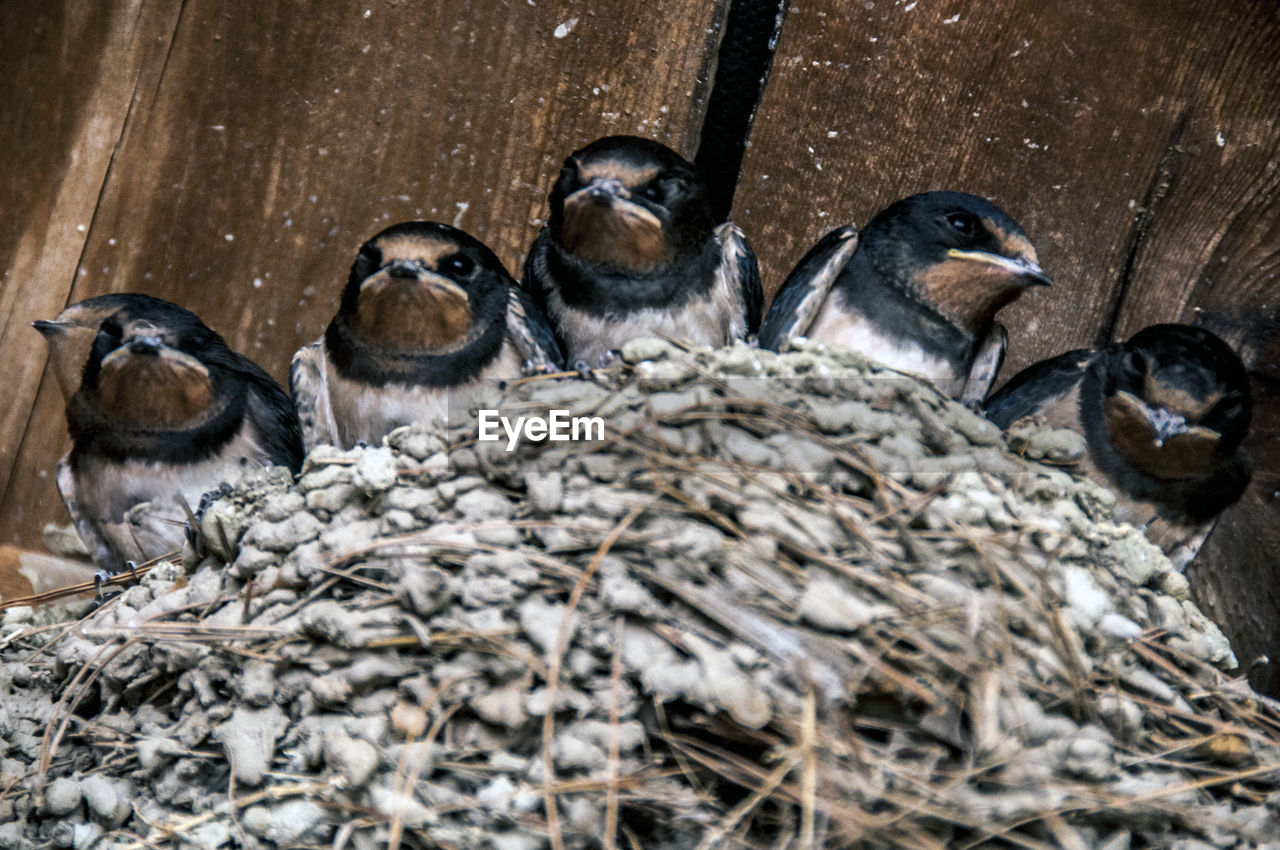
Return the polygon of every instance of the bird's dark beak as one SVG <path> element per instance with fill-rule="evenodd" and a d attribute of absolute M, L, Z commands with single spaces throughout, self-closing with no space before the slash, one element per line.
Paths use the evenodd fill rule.
<path fill-rule="evenodd" d="M 1026 281 L 1027 285 L 1037 285 L 1048 286 L 1052 284 L 1052 280 L 1037 263 L 1022 257 L 1013 258 L 985 251 L 953 249 L 948 251 L 948 257 L 969 261 L 984 263 L 1000 269 L 1011 275 Z"/>
<path fill-rule="evenodd" d="M 1148 404 L 1136 395 L 1123 390 L 1116 393 L 1116 402 L 1130 411 L 1130 416 L 1137 414 L 1144 423 L 1156 447 L 1161 447 L 1171 438 L 1188 432 L 1190 428 L 1184 416 L 1173 413 L 1161 406 Z"/>
<path fill-rule="evenodd" d="M 396 260 L 385 267 L 385 271 L 388 276 L 394 279 L 407 279 L 411 280 L 420 278 L 425 269 L 419 262 L 412 260 Z"/>
<path fill-rule="evenodd" d="M 427 290 L 443 293 L 466 302 L 470 300 L 467 291 L 453 280 L 435 271 L 419 260 L 395 260 L 364 279 L 361 283 L 361 295 L 362 303 L 368 304 L 367 298 L 378 299 L 397 289 L 404 289 L 389 282 L 401 281 L 410 283 L 413 289 L 425 286 Z"/>
<path fill-rule="evenodd" d="M 1020 269 L 1019 274 L 1023 279 L 1028 281 L 1029 285 L 1042 286 L 1051 286 L 1053 282 L 1051 278 L 1044 272 L 1038 264 L 1020 260 L 1014 263 Z"/>
<path fill-rule="evenodd" d="M 617 178 L 595 177 L 585 186 L 569 195 L 564 202 L 565 210 L 585 210 L 599 206 L 610 207 L 614 213 L 628 217 L 645 226 L 661 230 L 662 222 L 651 210 L 633 200 L 630 190 Z"/>
<path fill-rule="evenodd" d="M 50 320 L 36 320 L 31 323 L 31 326 L 49 340 L 60 334 L 69 327 L 69 323 Z"/>
<path fill-rule="evenodd" d="M 160 353 L 164 346 L 163 342 L 159 337 L 151 336 L 138 336 L 130 339 L 127 344 L 127 348 L 131 354 L 146 355 L 156 355 Z"/>
<path fill-rule="evenodd" d="M 610 203 L 615 199 L 630 200 L 630 192 L 621 181 L 611 178 L 594 178 L 583 188 L 573 193 L 570 197 L 581 195 L 582 198 L 604 203 Z"/>
<path fill-rule="evenodd" d="M 429 270 L 421 275 L 420 279 L 429 286 L 440 292 L 446 293 L 467 303 L 470 299 L 468 292 L 456 282 L 445 276 Z"/>

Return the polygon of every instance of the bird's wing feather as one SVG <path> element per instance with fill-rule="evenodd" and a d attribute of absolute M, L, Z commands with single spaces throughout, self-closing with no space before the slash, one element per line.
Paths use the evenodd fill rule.
<path fill-rule="evenodd" d="M 759 340 L 761 348 L 777 350 L 793 337 L 803 335 L 807 332 L 835 281 L 853 256 L 858 243 L 857 227 L 849 225 L 830 232 L 808 251 L 788 277 L 776 295 L 761 326 Z"/>
<path fill-rule="evenodd" d="M 728 293 L 732 302 L 737 305 L 737 313 L 745 318 L 745 325 L 740 331 L 735 326 L 733 336 L 743 338 L 759 329 L 763 309 L 764 295 L 756 258 L 742 230 L 730 222 L 725 222 L 715 228 L 714 237 L 720 248 L 720 262 L 716 272 L 718 285 Z"/>
<path fill-rule="evenodd" d="M 338 430 L 333 416 L 327 385 L 323 339 L 298 349 L 292 360 L 290 371 L 290 393 L 299 419 L 305 451 L 309 452 L 317 445 L 339 445 Z"/>
<path fill-rule="evenodd" d="M 1004 326 L 997 322 L 979 345 L 960 397 L 961 403 L 976 409 L 981 407 L 994 383 L 1004 359 L 1008 341 L 1008 335 Z"/>
<path fill-rule="evenodd" d="M 56 472 L 56 484 L 70 515 L 74 526 L 86 548 L 96 564 L 102 569 L 113 572 L 121 568 L 120 559 L 113 550 L 107 539 L 93 521 L 81 509 L 69 453 L 63 456 L 58 464 Z"/>
<path fill-rule="evenodd" d="M 550 324 L 542 310 L 529 293 L 523 288 L 511 286 L 508 293 L 507 328 L 511 340 L 519 351 L 522 360 L 536 371 L 557 371 L 563 368 L 563 355 Z"/>
<path fill-rule="evenodd" d="M 1077 349 L 1031 365 L 1014 376 L 986 402 L 985 411 L 987 418 L 1000 427 L 1007 428 L 1016 421 L 1035 414 L 1051 401 L 1069 394 L 1081 380 L 1097 353 L 1095 349 Z"/>
<path fill-rule="evenodd" d="M 1145 532 L 1149 540 L 1163 550 L 1176 570 L 1181 573 L 1195 558 L 1217 523 L 1217 517 L 1201 524 L 1191 525 L 1171 522 L 1158 516 L 1148 527 Z"/>
<path fill-rule="evenodd" d="M 261 430 L 261 447 L 272 463 L 289 467 L 295 472 L 299 471 L 304 450 L 294 405 L 289 394 L 262 368 L 245 356 L 231 349 L 219 338 L 216 344 L 207 345 L 199 358 L 208 365 L 217 365 L 236 373 L 243 381 L 248 393 L 253 415 Z M 211 330 L 209 336 L 216 337 Z"/>
<path fill-rule="evenodd" d="M 528 294 L 539 307 L 546 310 L 547 284 L 545 277 L 546 252 L 550 241 L 550 233 L 548 228 L 544 226 L 532 244 L 526 258 L 520 283 L 520 287 Z"/>

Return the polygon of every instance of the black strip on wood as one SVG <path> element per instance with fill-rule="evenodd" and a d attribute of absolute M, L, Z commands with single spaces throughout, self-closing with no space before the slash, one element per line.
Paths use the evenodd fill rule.
<path fill-rule="evenodd" d="M 713 213 L 719 222 L 727 219 L 731 210 L 752 119 L 762 96 L 788 0 L 732 0 L 717 56 L 710 96 L 701 131 L 695 165 L 709 189 Z"/>
<path fill-rule="evenodd" d="M 1189 122 L 1190 108 L 1184 108 L 1172 131 L 1164 152 L 1159 161 L 1130 231 L 1124 264 L 1121 270 L 1110 309 L 1095 338 L 1094 347 L 1105 347 L 1114 341 L 1113 336 L 1131 287 L 1133 276 L 1143 251 L 1157 210 L 1171 187 L 1177 172 L 1182 151 L 1181 141 Z"/>

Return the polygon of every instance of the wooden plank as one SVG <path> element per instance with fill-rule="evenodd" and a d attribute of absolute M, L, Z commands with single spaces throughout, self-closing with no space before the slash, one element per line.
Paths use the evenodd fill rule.
<path fill-rule="evenodd" d="M 1115 330 L 1122 339 L 1152 323 L 1168 321 L 1194 322 L 1200 310 L 1216 311 L 1238 321 L 1261 315 L 1280 320 L 1280 102 L 1279 19 L 1274 3 L 1256 3 L 1209 15 L 1197 21 L 1182 63 L 1192 69 L 1169 106 L 1183 116 L 1183 123 L 1164 155 L 1159 181 L 1165 185 L 1136 251 L 1131 279 Z"/>
<path fill-rule="evenodd" d="M 5 403 L 0 409 L 0 489 L 3 493 L 4 537 L 30 544 L 38 540 L 40 522 L 49 512 L 29 512 L 33 490 L 52 491 L 52 469 L 61 443 L 48 440 L 49 432 L 60 433 L 61 403 L 51 404 L 57 392 L 41 385 L 45 346 L 29 325 L 33 319 L 51 317 L 64 307 L 87 239 L 101 189 L 122 132 L 131 101 L 148 65 L 160 65 L 179 4 L 134 1 L 120 4 L 5 4 L 2 11 L 6 48 L 0 52 L 0 100 L 22 107 L 8 110 L 0 128 L 0 204 L 5 213 L 7 238 L 0 241 L 0 268 L 4 268 L 4 285 L 0 292 L 0 377 L 5 389 Z M 34 466 L 23 452 L 32 420 L 48 450 Z M 21 526 L 30 533 L 14 533 Z"/>
<path fill-rule="evenodd" d="M 1003 314 L 1012 331 L 1007 375 L 1023 365 L 1080 344 L 1091 344 L 1113 302 L 1132 253 L 1130 235 L 1172 149 L 1211 125 L 1236 142 L 1226 155 L 1241 158 L 1242 173 L 1255 161 L 1250 144 L 1273 145 L 1278 128 L 1259 116 L 1276 105 L 1274 85 L 1256 85 L 1275 69 L 1258 70 L 1267 36 L 1274 44 L 1277 24 L 1266 3 L 1252 4 L 1249 22 L 1217 4 L 1192 0 L 1100 0 L 1087 4 L 1049 4 L 1012 0 L 974 5 L 926 0 L 864 3 L 835 0 L 796 0 L 784 24 L 773 71 L 753 132 L 733 215 L 756 244 L 768 286 L 774 289 L 805 249 L 830 227 L 867 218 L 895 198 L 927 189 L 954 188 L 991 196 L 1023 224 L 1039 247 L 1043 264 L 1058 282 L 1051 290 L 1034 292 Z M 1210 222 L 1215 214 L 1241 223 L 1236 243 L 1249 243 L 1268 219 L 1261 211 L 1231 219 L 1274 180 L 1274 168 L 1235 191 L 1211 192 L 1203 185 L 1189 190 Z M 1155 280 L 1171 237 L 1148 245 L 1138 276 Z M 1181 216 L 1180 206 L 1169 202 L 1160 213 Z M 1206 159 L 1206 178 L 1225 175 Z"/>
<path fill-rule="evenodd" d="M 357 246 L 384 226 L 404 219 L 431 218 L 457 224 L 489 243 L 514 272 L 542 220 L 544 202 L 565 155 L 594 137 L 621 132 L 655 137 L 691 156 L 696 147 L 710 68 L 728 0 L 634 2 L 483 0 L 467 4 L 358 3 L 238 4 L 233 12 L 215 0 L 186 0 L 158 86 L 141 90 L 90 228 L 73 290 L 57 304 L 111 291 L 143 291 L 182 302 L 280 380 L 296 347 L 319 336 L 334 310 Z M 53 386 L 43 387 L 12 481 L 0 502 L 0 538 L 33 544 L 41 521 L 62 516 L 52 483 L 35 477 L 51 469 L 63 447 L 61 403 Z M 38 341 L 27 340 L 27 369 L 39 372 Z M 25 422 L 27 409 L 15 409 L 13 419 Z"/>

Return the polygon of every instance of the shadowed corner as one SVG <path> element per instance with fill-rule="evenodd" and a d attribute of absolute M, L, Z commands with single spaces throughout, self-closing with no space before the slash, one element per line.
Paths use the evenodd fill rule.
<path fill-rule="evenodd" d="M 1254 466 L 1253 480 L 1239 502 L 1225 511 L 1195 560 L 1186 569 L 1194 602 L 1220 624 L 1235 648 L 1241 664 L 1240 672 L 1258 692 L 1280 697 L 1280 581 L 1280 562 L 1275 555 L 1280 549 L 1280 320 L 1255 315 L 1234 317 L 1218 311 L 1198 311 L 1194 323 L 1214 333 L 1239 353 L 1249 372 L 1253 408 L 1252 427 L 1243 444 Z"/>

